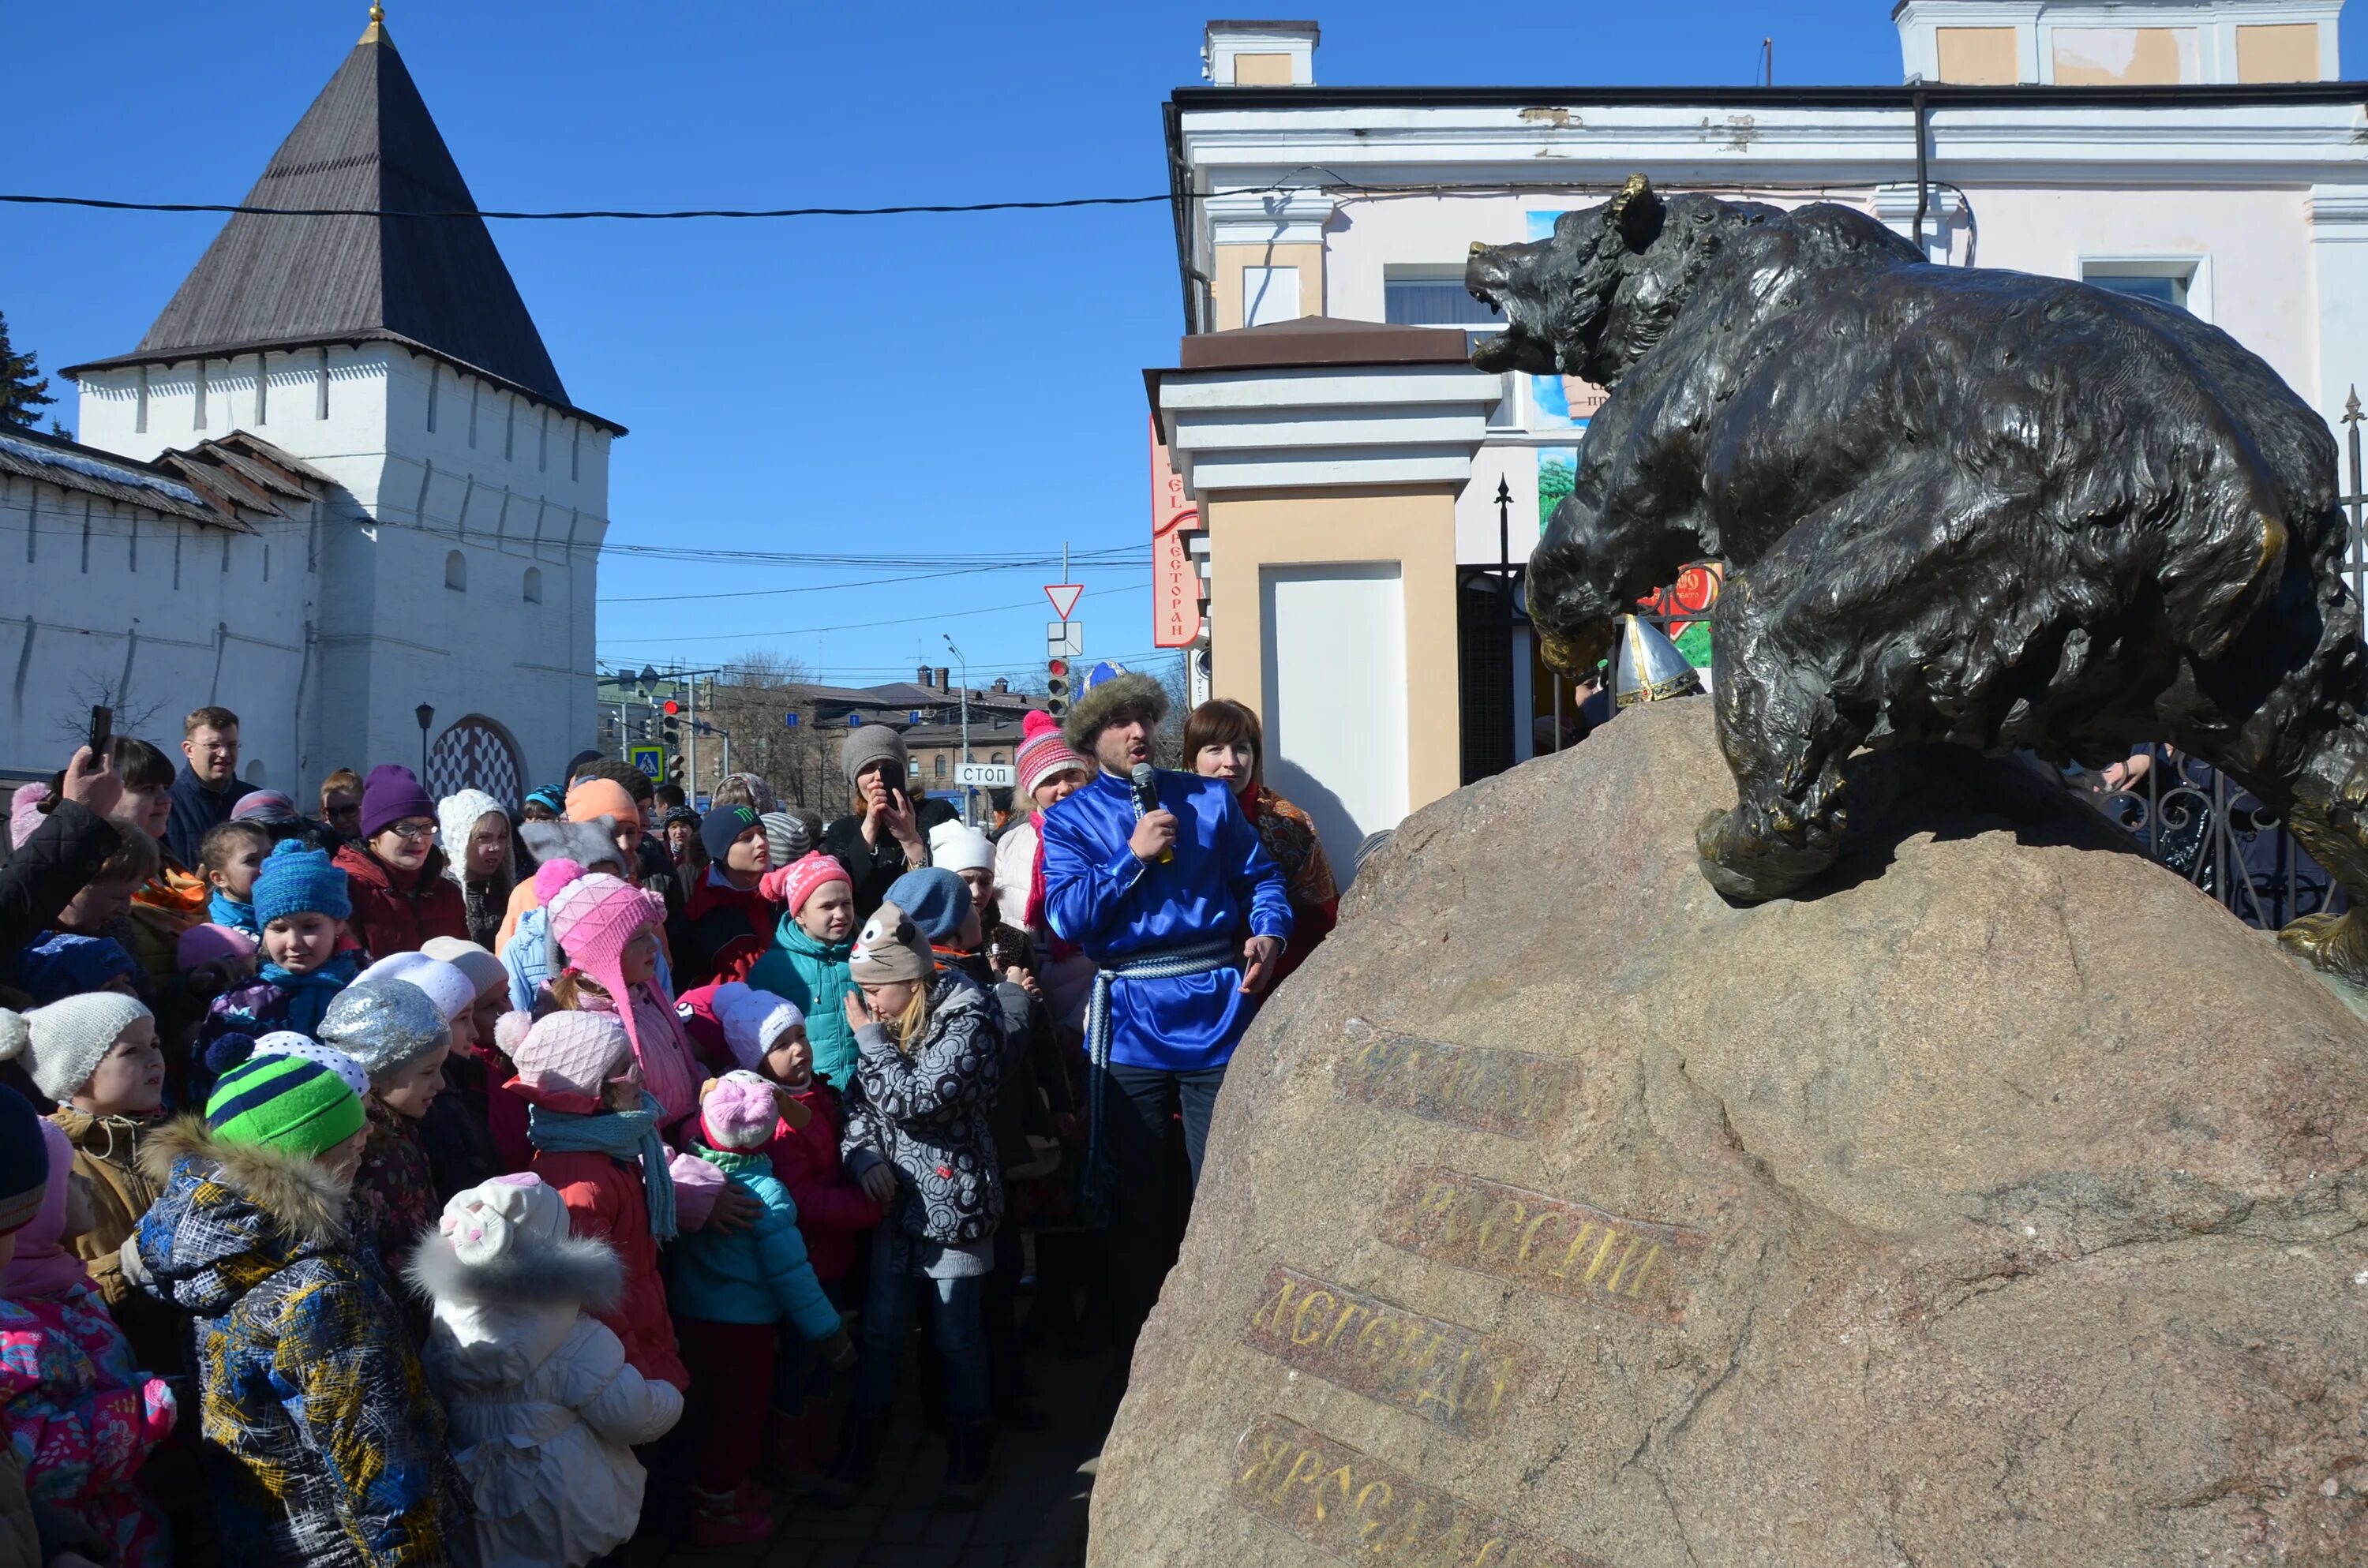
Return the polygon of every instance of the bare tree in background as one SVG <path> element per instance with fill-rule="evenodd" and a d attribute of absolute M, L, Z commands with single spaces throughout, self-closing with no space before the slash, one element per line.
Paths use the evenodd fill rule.
<path fill-rule="evenodd" d="M 52 732 L 76 747 L 87 738 L 90 708 L 103 706 L 112 709 L 112 732 L 119 735 L 139 735 L 157 720 L 164 708 L 163 701 L 132 702 L 129 685 L 113 676 L 86 676 L 73 683 L 68 689 L 69 704 L 52 724 Z M 165 746 L 168 756 L 176 748 Z"/>
<path fill-rule="evenodd" d="M 809 671 L 799 660 L 771 653 L 753 653 L 731 662 L 702 693 L 700 719 L 730 738 L 733 771 L 752 773 L 765 778 L 785 803 L 811 807 L 827 818 L 838 814 L 844 804 L 835 748 L 814 727 L 812 701 L 804 689 L 812 684 Z M 721 771 L 721 747 L 712 754 L 702 744 L 702 791 L 711 790 Z M 795 713 L 797 724 L 785 723 L 785 715 Z"/>
<path fill-rule="evenodd" d="M 1185 655 L 1181 653 L 1164 660 L 1145 670 L 1159 681 L 1168 699 L 1168 710 L 1152 739 L 1156 763 L 1162 767 L 1190 771 L 1190 760 L 1183 755 L 1183 732 L 1190 706 L 1189 670 Z"/>

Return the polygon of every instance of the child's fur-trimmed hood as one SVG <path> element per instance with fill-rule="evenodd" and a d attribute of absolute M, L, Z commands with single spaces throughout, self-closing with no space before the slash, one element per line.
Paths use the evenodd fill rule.
<path fill-rule="evenodd" d="M 161 1191 L 172 1186 L 176 1166 L 187 1158 L 214 1166 L 213 1180 L 245 1199 L 299 1243 L 335 1246 L 347 1241 L 346 1213 L 349 1196 L 318 1161 L 257 1145 L 224 1142 L 200 1119 L 193 1115 L 178 1118 L 149 1135 L 139 1155 L 142 1172 Z"/>
<path fill-rule="evenodd" d="M 513 1248 L 485 1264 L 462 1263 L 449 1237 L 433 1229 L 424 1234 L 404 1273 L 413 1290 L 432 1303 L 462 1303 L 481 1307 L 569 1307 L 598 1313 L 611 1310 L 623 1294 L 623 1269 L 614 1247 L 601 1239 L 569 1235 L 547 1244 Z"/>

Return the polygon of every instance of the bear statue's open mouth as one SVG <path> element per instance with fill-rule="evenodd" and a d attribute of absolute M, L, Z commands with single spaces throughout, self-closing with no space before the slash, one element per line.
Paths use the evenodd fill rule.
<path fill-rule="evenodd" d="M 1477 339 L 1470 351 L 1470 362 L 1482 371 L 1496 372 L 1521 368 L 1521 334 L 1518 320 L 1507 307 L 1510 260 L 1504 249 L 1475 241 L 1470 250 L 1464 279 L 1465 290 L 1474 298 L 1507 318 L 1508 330 Z"/>

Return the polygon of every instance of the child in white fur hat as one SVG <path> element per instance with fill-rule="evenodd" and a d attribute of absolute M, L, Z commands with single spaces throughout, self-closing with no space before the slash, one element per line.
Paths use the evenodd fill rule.
<path fill-rule="evenodd" d="M 413 1286 L 434 1304 L 424 1363 L 449 1415 L 452 1455 L 470 1485 L 483 1568 L 585 1564 L 625 1544 L 638 1526 L 646 1475 L 631 1450 L 670 1431 L 682 1413 L 682 1395 L 668 1382 L 644 1378 L 627 1364 L 621 1342 L 590 1312 L 613 1308 L 622 1290 L 622 1269 L 614 1248 L 602 1240 L 572 1234 L 568 1210 L 552 1187 L 529 1173 L 499 1177 L 457 1195 L 444 1209 L 437 1233 L 423 1240 L 406 1270 Z"/>

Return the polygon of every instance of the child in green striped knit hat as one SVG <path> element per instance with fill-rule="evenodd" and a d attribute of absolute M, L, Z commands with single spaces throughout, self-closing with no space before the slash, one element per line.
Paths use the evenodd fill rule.
<path fill-rule="evenodd" d="M 213 1464 L 222 1560 L 250 1568 L 356 1561 L 440 1562 L 470 1537 L 463 1484 L 446 1450 L 446 1425 L 381 1274 L 351 1236 L 347 1201 L 367 1135 L 367 1074 L 347 1056 L 300 1036 L 278 1035 L 220 1077 L 201 1118 L 185 1117 L 150 1141 L 142 1161 L 163 1193 L 126 1247 L 126 1267 L 150 1293 L 194 1317 L 195 1369 L 209 1460 Z"/>

